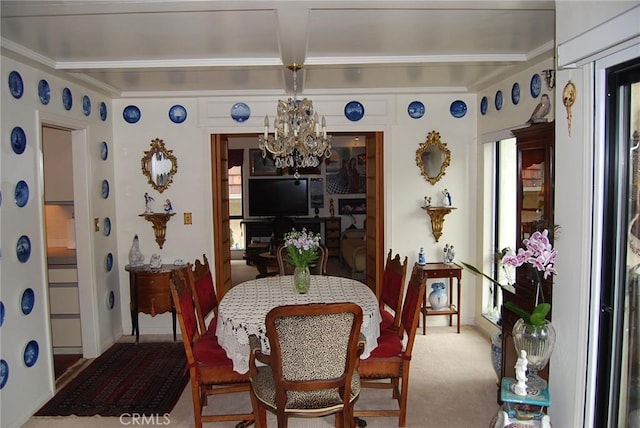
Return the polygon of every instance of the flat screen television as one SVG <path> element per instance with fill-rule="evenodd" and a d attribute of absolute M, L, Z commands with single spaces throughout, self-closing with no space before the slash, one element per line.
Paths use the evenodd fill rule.
<path fill-rule="evenodd" d="M 309 216 L 309 196 L 308 179 L 280 178 L 269 178 L 267 179 L 249 179 L 248 184 L 248 211 L 250 217 L 275 217 L 279 216 L 296 217 Z"/>

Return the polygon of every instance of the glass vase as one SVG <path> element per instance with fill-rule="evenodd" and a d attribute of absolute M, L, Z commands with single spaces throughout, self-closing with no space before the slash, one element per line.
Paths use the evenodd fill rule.
<path fill-rule="evenodd" d="M 295 267 L 293 275 L 293 280 L 296 291 L 301 294 L 305 294 L 309 291 L 310 281 L 310 272 L 308 266 L 303 266 L 301 267 Z"/>
<path fill-rule="evenodd" d="M 556 333 L 552 323 L 546 319 L 544 325 L 539 326 L 527 324 L 520 318 L 515 323 L 512 330 L 512 335 L 515 348 L 519 356 L 521 350 L 525 350 L 528 362 L 527 391 L 539 391 L 547 387 L 547 382 L 537 374 L 541 370 L 546 366 L 552 353 L 556 339 Z"/>

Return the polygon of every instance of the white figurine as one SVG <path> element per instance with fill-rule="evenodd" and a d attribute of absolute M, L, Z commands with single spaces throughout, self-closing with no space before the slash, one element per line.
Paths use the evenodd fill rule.
<path fill-rule="evenodd" d="M 442 200 L 442 205 L 445 206 L 452 206 L 452 199 L 450 194 L 448 190 L 445 188 L 442 192 L 443 202 Z"/>
<path fill-rule="evenodd" d="M 446 244 L 443 250 L 443 263 L 448 263 L 448 262 L 449 244 Z"/>
<path fill-rule="evenodd" d="M 150 268 L 154 269 L 158 269 L 162 267 L 162 260 L 160 255 L 156 253 L 155 253 L 151 256 L 150 263 Z"/>
<path fill-rule="evenodd" d="M 134 237 L 132 245 L 130 249 L 128 257 L 129 257 L 129 262 L 130 266 L 140 266 L 144 264 L 145 256 L 141 252 L 139 248 L 139 239 L 137 233 Z"/>
<path fill-rule="evenodd" d="M 517 382 L 514 386 L 513 392 L 518 395 L 523 396 L 527 396 L 527 390 L 526 386 L 527 376 L 526 374 L 528 363 L 526 350 L 520 350 L 520 356 L 515 365 L 516 378 Z"/>
<path fill-rule="evenodd" d="M 173 210 L 171 202 L 169 199 L 166 199 L 163 207 L 166 214 L 170 214 Z"/>
<path fill-rule="evenodd" d="M 445 262 L 447 264 L 453 264 L 454 259 L 455 257 L 455 253 L 454 246 L 452 245 L 450 246 L 449 246 L 446 253 Z"/>
<path fill-rule="evenodd" d="M 424 206 L 426 207 L 430 207 L 431 205 L 431 197 L 427 196 L 425 196 L 424 199 Z"/>
<path fill-rule="evenodd" d="M 153 213 L 152 203 L 155 201 L 154 198 L 147 193 L 145 192 L 144 196 L 145 200 L 145 213 Z"/>

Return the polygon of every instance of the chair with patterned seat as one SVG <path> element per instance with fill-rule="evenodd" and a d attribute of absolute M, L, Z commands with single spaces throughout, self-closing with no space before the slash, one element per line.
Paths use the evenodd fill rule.
<path fill-rule="evenodd" d="M 289 417 L 317 417 L 334 414 L 337 427 L 352 427 L 354 423 L 352 408 L 360 393 L 360 380 L 356 369 L 359 358 L 364 349 L 364 342 L 360 334 L 363 314 L 361 307 L 354 303 L 338 303 L 324 304 L 314 303 L 303 305 L 288 305 L 274 308 L 266 315 L 266 330 L 270 348 L 270 355 L 263 353 L 260 341 L 255 334 L 250 336 L 250 354 L 251 396 L 257 428 L 265 426 L 267 409 L 277 414 L 278 428 L 286 428 Z M 258 367 L 256 360 L 263 364 Z"/>
<path fill-rule="evenodd" d="M 253 413 L 221 413 L 216 409 L 215 415 L 208 411 L 205 416 L 202 411 L 208 406 L 208 397 L 214 395 L 242 392 L 249 391 L 250 386 L 248 373 L 240 374 L 233 370 L 233 363 L 227 356 L 225 351 L 219 344 L 215 335 L 211 334 L 199 334 L 192 292 L 191 279 L 191 273 L 184 275 L 181 271 L 176 273 L 171 284 L 171 294 L 179 321 L 191 383 L 195 427 L 202 428 L 203 422 L 241 421 L 241 425 L 245 426 L 253 422 Z"/>
<path fill-rule="evenodd" d="M 398 329 L 381 329 L 377 347 L 373 350 L 368 358 L 360 360 L 358 371 L 360 375 L 363 388 L 383 388 L 392 390 L 392 398 L 398 401 L 398 409 L 354 409 L 354 415 L 358 417 L 376 416 L 380 417 L 399 416 L 398 427 L 404 427 L 406 423 L 407 403 L 408 398 L 410 365 L 413 347 L 422 303 L 425 293 L 426 286 L 422 280 L 422 268 L 416 264 L 413 268 L 411 274 L 402 308 L 400 324 Z"/>
<path fill-rule="evenodd" d="M 379 299 L 382 320 L 381 329 L 389 328 L 398 329 L 400 325 L 403 298 L 408 260 L 406 256 L 402 262 L 398 253 L 392 259 L 392 250 L 389 249 L 383 275 L 382 287 Z M 388 312 L 390 308 L 393 312 Z"/>
<path fill-rule="evenodd" d="M 194 268 L 187 270 L 192 277 L 190 281 L 192 288 L 192 293 L 196 309 L 199 329 L 202 334 L 207 333 L 215 335 L 216 324 L 217 320 L 216 315 L 218 304 L 214 283 L 207 257 L 203 253 L 203 263 L 196 259 L 192 267 Z"/>

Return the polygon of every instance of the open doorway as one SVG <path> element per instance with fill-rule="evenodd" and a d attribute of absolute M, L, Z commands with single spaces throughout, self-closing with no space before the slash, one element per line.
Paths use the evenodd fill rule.
<path fill-rule="evenodd" d="M 232 272 L 232 250 L 230 205 L 232 201 L 229 168 L 231 160 L 230 149 L 237 149 L 237 141 L 245 139 L 246 143 L 244 159 L 249 163 L 245 171 L 250 169 L 251 155 L 249 151 L 257 149 L 257 138 L 255 134 L 220 134 L 211 136 L 213 221 L 216 281 L 217 291 L 220 297 L 233 285 Z M 383 219 L 383 194 L 382 190 L 383 172 L 382 154 L 383 150 L 383 134 L 379 132 L 368 133 L 360 132 L 357 133 L 332 133 L 334 139 L 339 137 L 350 138 L 357 136 L 364 141 L 363 152 L 360 156 L 364 174 L 362 180 L 366 185 L 366 192 L 358 195 L 367 209 L 361 216 L 361 221 L 355 220 L 350 216 L 346 216 L 343 229 L 357 222 L 365 231 L 364 241 L 366 246 L 366 262 L 367 268 L 363 279 L 374 291 L 378 289 L 384 262 Z M 325 195 L 327 211 L 325 215 L 329 217 L 330 195 Z M 244 229 L 238 233 L 244 238 L 245 246 L 249 235 Z M 333 207 L 337 215 L 340 208 L 336 196 Z M 242 193 L 245 200 L 248 196 L 245 188 Z M 310 210 L 309 218 L 313 218 L 313 210 Z M 326 179 L 325 175 L 320 174 L 319 177 Z M 270 171 L 262 172 L 267 175 Z"/>

